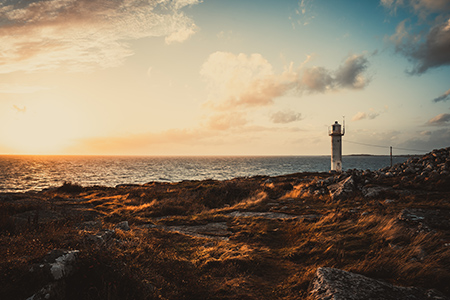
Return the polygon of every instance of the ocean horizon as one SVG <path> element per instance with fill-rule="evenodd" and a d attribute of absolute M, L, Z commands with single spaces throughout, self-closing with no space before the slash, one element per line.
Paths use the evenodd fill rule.
<path fill-rule="evenodd" d="M 21 155 L 0 155 L 0 192 L 17 192 L 40 191 L 47 188 L 60 186 L 65 182 L 70 182 L 86 186 L 103 186 L 112 187 L 122 184 L 143 184 L 154 181 L 165 182 L 179 182 L 185 180 L 203 180 L 207 179 L 220 180 L 261 175 L 270 176 L 286 175 L 301 172 L 328 172 L 330 168 L 330 156 L 206 156 L 109 156 Z M 343 157 L 343 169 L 363 169 L 376 170 L 390 165 L 390 157 L 382 155 L 348 155 Z M 409 156 L 393 156 L 393 164 L 406 161 Z"/>

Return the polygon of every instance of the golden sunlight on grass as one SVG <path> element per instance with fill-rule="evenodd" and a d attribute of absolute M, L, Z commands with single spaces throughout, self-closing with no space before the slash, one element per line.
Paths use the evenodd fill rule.
<path fill-rule="evenodd" d="M 0 203 L 0 248 L 6 253 L 0 262 L 0 281 L 9 283 L 0 287 L 0 297 L 7 299 L 25 299 L 44 284 L 43 278 L 37 279 L 29 273 L 30 263 L 38 262 L 52 249 L 75 249 L 81 252 L 74 274 L 65 281 L 66 299 L 308 299 L 308 289 L 318 267 L 332 267 L 360 274 L 401 286 L 414 286 L 427 289 L 434 288 L 449 296 L 450 232 L 447 223 L 434 221 L 432 230 L 413 222 L 408 222 L 399 217 L 406 209 L 427 209 L 439 215 L 450 210 L 447 184 L 436 185 L 432 196 L 422 192 L 399 195 L 387 205 L 384 197 L 364 198 L 359 194 L 343 200 L 332 200 L 330 195 L 315 195 L 310 192 L 310 185 L 317 183 L 317 175 L 296 174 L 271 178 L 260 176 L 222 181 L 188 181 L 177 183 L 149 183 L 144 185 L 113 188 L 93 187 L 87 188 L 67 183 L 60 188 L 30 195 L 14 194 Z"/>

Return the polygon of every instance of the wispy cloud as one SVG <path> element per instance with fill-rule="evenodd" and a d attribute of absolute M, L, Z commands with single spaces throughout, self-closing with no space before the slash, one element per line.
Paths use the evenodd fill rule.
<path fill-rule="evenodd" d="M 366 119 L 374 119 L 379 115 L 377 114 L 368 114 L 364 112 L 360 111 L 355 115 L 353 116 L 352 121 L 360 121 Z"/>
<path fill-rule="evenodd" d="M 298 4 L 298 9 L 294 10 L 297 16 L 297 21 L 291 25 L 295 28 L 297 24 L 298 25 L 305 26 L 309 25 L 316 16 L 316 14 L 314 11 L 312 3 L 315 1 L 313 0 L 300 0 Z M 292 20 L 293 18 L 294 17 L 289 18 Z"/>
<path fill-rule="evenodd" d="M 437 126 L 445 126 L 449 124 L 450 124 L 450 114 L 446 113 L 442 113 L 434 117 L 427 122 L 426 125 Z"/>
<path fill-rule="evenodd" d="M 25 113 L 26 111 L 26 106 L 25 106 L 22 108 L 18 107 L 17 105 L 13 105 L 13 108 L 19 113 Z"/>
<path fill-rule="evenodd" d="M 446 101 L 450 99 L 450 89 L 445 92 L 445 93 L 440 96 L 435 98 L 435 99 L 432 100 L 435 102 Z"/>
<path fill-rule="evenodd" d="M 409 19 L 399 23 L 394 34 L 388 38 L 395 46 L 396 51 L 402 54 L 414 64 L 411 74 L 420 74 L 424 73 L 430 69 L 450 65 L 450 1 L 444 0 L 437 1 L 423 0 L 382 0 L 381 4 L 394 13 L 400 8 L 404 8 L 408 9 L 418 16 L 418 21 L 415 23 Z M 428 26 L 428 32 L 424 33 L 423 26 Z"/>
<path fill-rule="evenodd" d="M 432 149 L 436 149 L 446 147 L 448 147 L 448 142 L 450 139 L 450 129 L 446 128 L 442 128 L 431 132 L 427 131 L 419 136 L 418 134 L 413 137 L 400 144 L 399 143 L 399 147 L 403 147 L 413 149 L 426 150 L 423 152 L 431 151 Z"/>
<path fill-rule="evenodd" d="M 450 10 L 450 1 L 446 0 L 380 0 L 380 4 L 390 11 L 390 13 L 395 14 L 399 8 L 405 8 L 410 9 L 413 13 L 417 15 L 422 19 L 427 18 L 430 14 L 435 13 L 441 13 Z"/>
<path fill-rule="evenodd" d="M 331 70 L 321 67 L 304 68 L 304 63 L 298 68 L 293 68 L 293 63 L 280 74 L 275 73 L 271 64 L 260 54 L 256 53 L 249 55 L 241 53 L 236 55 L 228 52 L 216 52 L 211 54 L 202 67 L 201 74 L 208 82 L 210 90 L 210 97 L 209 106 L 216 109 L 223 110 L 239 107 L 251 107 L 266 106 L 272 104 L 275 98 L 282 96 L 290 92 L 307 92 L 312 93 L 317 92 L 321 93 L 343 89 L 361 89 L 368 85 L 369 79 L 363 74 L 369 64 L 367 58 L 363 55 L 352 55 L 346 58 L 336 71 Z"/>
<path fill-rule="evenodd" d="M 388 111 L 388 107 L 386 106 L 385 105 L 384 110 L 378 111 L 378 112 L 371 108 L 369 113 L 363 112 L 359 112 L 353 116 L 351 120 L 354 121 L 358 121 L 366 119 L 372 120 L 376 118 L 382 114 Z"/>
<path fill-rule="evenodd" d="M 241 113 L 232 112 L 234 113 L 226 113 L 213 115 L 209 118 L 208 123 L 208 129 L 217 130 L 228 130 L 234 128 L 238 128 L 243 126 L 247 124 L 248 122 L 244 114 L 245 113 L 239 112 Z"/>
<path fill-rule="evenodd" d="M 285 124 L 290 123 L 301 120 L 302 118 L 300 113 L 297 113 L 291 110 L 286 110 L 288 111 L 280 111 L 273 113 L 270 117 L 270 118 L 273 123 L 280 124 Z"/>
<path fill-rule="evenodd" d="M 31 72 L 35 71 L 62 68 L 72 71 L 91 69 L 99 67 L 104 68 L 120 65 L 126 57 L 134 54 L 129 46 L 128 41 L 141 38 L 161 36 L 166 38 L 166 43 L 180 42 L 189 38 L 198 29 L 192 20 L 179 10 L 188 5 L 198 4 L 199 0 L 152 1 L 128 0 L 111 1 L 105 0 L 39 0 L 37 1 L 21 1 L 14 3 L 6 1 L 0 2 L 0 38 L 2 42 L 0 46 L 0 73 L 8 73 L 18 71 Z"/>

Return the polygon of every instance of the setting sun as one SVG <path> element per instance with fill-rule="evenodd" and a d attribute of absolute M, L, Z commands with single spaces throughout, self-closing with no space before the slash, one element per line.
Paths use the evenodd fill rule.
<path fill-rule="evenodd" d="M 58 153 L 73 143 L 75 138 L 84 135 L 82 121 L 76 122 L 75 116 L 74 112 L 57 101 L 45 101 L 37 105 L 31 102 L 29 106 L 19 107 L 14 107 L 15 111 L 6 118 L 2 118 L 3 137 L 2 141 L 19 154 L 51 154 Z"/>

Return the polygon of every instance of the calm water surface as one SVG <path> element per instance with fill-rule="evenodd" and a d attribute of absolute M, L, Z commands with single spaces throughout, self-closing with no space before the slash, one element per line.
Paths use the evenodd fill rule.
<path fill-rule="evenodd" d="M 14 192 L 37 191 L 50 187 L 60 186 L 65 181 L 76 183 L 86 186 L 98 185 L 107 186 L 115 186 L 119 184 L 141 184 L 153 181 L 177 182 L 184 180 L 197 180 L 210 179 L 223 180 L 238 177 L 261 175 L 275 176 L 300 172 L 328 172 L 330 168 L 330 156 L 291 156 L 249 157 L 122 157 L 100 156 L 11 156 L 0 156 L 0 192 Z M 390 165 L 390 158 L 386 156 L 345 156 L 343 160 L 344 169 L 366 169 L 375 170 Z M 394 157 L 394 163 L 406 161 L 407 157 Z"/>

